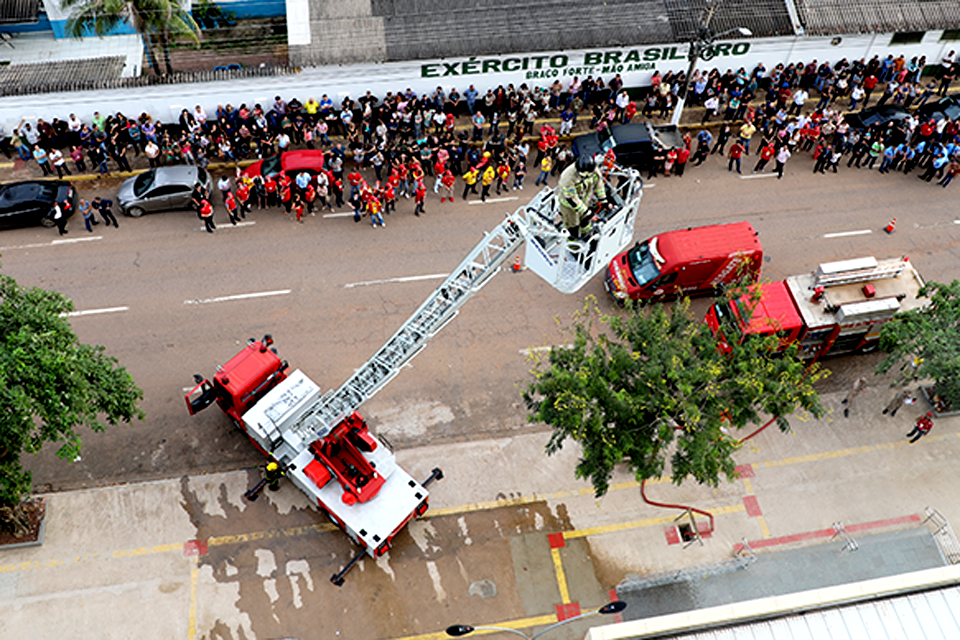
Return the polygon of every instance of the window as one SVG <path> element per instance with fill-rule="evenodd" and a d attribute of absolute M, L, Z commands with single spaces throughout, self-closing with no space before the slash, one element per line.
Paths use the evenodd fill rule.
<path fill-rule="evenodd" d="M 944 30 L 940 38 L 940 41 L 960 41 L 960 29 L 951 29 L 947 30 Z"/>
<path fill-rule="evenodd" d="M 896 45 L 917 44 L 922 42 L 925 32 L 923 31 L 912 31 L 910 32 L 902 32 L 896 33 L 891 37 L 890 46 Z"/>

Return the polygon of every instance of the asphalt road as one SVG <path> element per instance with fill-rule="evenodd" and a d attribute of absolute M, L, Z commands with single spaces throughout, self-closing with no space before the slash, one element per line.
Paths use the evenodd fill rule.
<path fill-rule="evenodd" d="M 281 356 L 326 387 L 336 387 L 377 350 L 489 228 L 533 195 L 532 182 L 504 200 L 482 204 L 441 204 L 431 194 L 424 217 L 414 218 L 412 200 L 401 200 L 383 230 L 352 222 L 350 216 L 310 217 L 301 225 L 277 210 L 254 212 L 242 226 L 232 227 L 219 208 L 217 233 L 207 235 L 193 212 L 170 212 L 120 220 L 120 229 L 97 227 L 91 235 L 74 219 L 63 244 L 53 230 L 39 228 L 3 231 L 0 242 L 4 272 L 27 284 L 58 290 L 74 300 L 77 311 L 120 310 L 74 317 L 73 326 L 82 341 L 101 344 L 127 368 L 144 391 L 145 421 L 85 436 L 83 460 L 70 464 L 57 459 L 52 449 L 29 461 L 38 490 L 57 490 L 250 467 L 261 461 L 258 454 L 215 408 L 190 418 L 182 398 L 194 372 L 209 376 L 250 338 L 272 333 Z M 927 279 L 946 280 L 958 277 L 957 241 L 960 230 L 953 191 L 906 176 L 843 168 L 838 175 L 815 176 L 807 153 L 791 158 L 783 181 L 769 174 L 736 176 L 717 155 L 684 176 L 648 180 L 635 233 L 639 239 L 670 228 L 747 219 L 759 230 L 765 250 L 764 279 L 775 279 L 814 268 L 819 262 L 873 255 L 880 258 L 909 254 Z M 583 295 L 563 296 L 531 274 L 504 272 L 483 289 L 409 367 L 362 409 L 374 428 L 400 447 L 488 438 L 542 428 L 527 423 L 519 393 L 530 367 L 523 350 L 564 342 L 555 320 L 567 318 L 583 304 Z M 823 384 L 838 386 L 875 359 L 843 358 L 827 363 L 838 374 Z M 78 183 L 82 196 L 116 192 L 114 183 Z M 611 308 L 598 277 L 581 292 L 598 296 L 602 309 Z M 893 216 L 899 220 L 895 235 L 881 230 Z"/>

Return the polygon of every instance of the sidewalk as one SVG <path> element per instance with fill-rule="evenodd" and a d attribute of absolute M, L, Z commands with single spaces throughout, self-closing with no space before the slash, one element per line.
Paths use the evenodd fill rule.
<path fill-rule="evenodd" d="M 794 435 L 767 430 L 740 451 L 742 479 L 712 489 L 695 485 L 648 484 L 650 498 L 704 507 L 716 515 L 717 530 L 700 545 L 676 545 L 675 513 L 642 504 L 636 482 L 620 472 L 606 498 L 596 502 L 588 485 L 575 480 L 576 448 L 569 446 L 554 458 L 543 455 L 548 433 L 399 451 L 399 462 L 416 477 L 425 477 L 433 466 L 443 466 L 446 479 L 432 486 L 431 511 L 400 536 L 388 557 L 377 562 L 364 559 L 339 590 L 327 581 L 355 549 L 288 483 L 254 503 L 243 502 L 242 493 L 257 480 L 255 471 L 240 471 L 48 495 L 46 535 L 42 547 L 0 551 L 0 636 L 59 640 L 69 628 L 73 637 L 106 639 L 261 638 L 440 639 L 444 628 L 453 623 L 509 625 L 526 630 L 606 603 L 614 586 L 629 574 L 643 575 L 724 560 L 742 540 L 769 541 L 772 549 L 803 546 L 804 534 L 843 521 L 852 532 L 858 523 L 910 518 L 932 505 L 954 524 L 960 523 L 960 501 L 955 490 L 956 460 L 960 455 L 957 418 L 940 419 L 929 436 L 912 446 L 903 437 L 925 405 L 904 406 L 894 419 L 879 413 L 894 391 L 877 377 L 843 418 L 842 392 L 822 397 L 831 414 L 819 422 L 792 418 Z M 568 635 L 554 632 L 554 639 L 582 637 L 583 628 L 572 624 Z"/>

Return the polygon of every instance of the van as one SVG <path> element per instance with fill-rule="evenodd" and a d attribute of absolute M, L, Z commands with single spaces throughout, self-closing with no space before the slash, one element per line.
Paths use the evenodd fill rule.
<path fill-rule="evenodd" d="M 608 292 L 618 301 L 662 299 L 718 293 L 725 285 L 747 278 L 754 282 L 759 278 L 763 254 L 758 234 L 748 221 L 728 224 L 693 227 L 665 232 L 642 242 L 615 257 L 607 270 L 604 285 Z"/>

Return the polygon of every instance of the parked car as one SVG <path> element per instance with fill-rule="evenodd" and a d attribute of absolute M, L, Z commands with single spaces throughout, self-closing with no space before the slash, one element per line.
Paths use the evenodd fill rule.
<path fill-rule="evenodd" d="M 124 214 L 133 217 L 141 217 L 144 213 L 168 210 L 191 209 L 191 195 L 196 185 L 203 185 L 208 192 L 212 189 L 211 178 L 205 169 L 192 165 L 179 165 L 154 168 L 126 180 L 122 183 L 118 192 L 118 204 Z"/>
<path fill-rule="evenodd" d="M 931 119 L 938 121 L 947 118 L 954 120 L 960 119 L 960 99 L 953 96 L 947 96 L 935 102 L 929 102 L 919 107 L 916 111 L 916 115 L 921 122 Z"/>
<path fill-rule="evenodd" d="M 16 182 L 0 185 L 0 226 L 7 227 L 33 226 L 39 224 L 45 227 L 52 227 L 55 223 L 53 217 L 54 203 L 68 201 L 70 206 L 61 208 L 65 216 L 70 217 L 77 208 L 77 191 L 69 182 L 36 180 Z"/>
<path fill-rule="evenodd" d="M 602 155 L 609 149 L 613 149 L 618 164 L 643 170 L 648 169 L 655 154 L 654 144 L 666 150 L 680 147 L 683 143 L 682 137 L 675 125 L 661 125 L 655 126 L 648 122 L 640 122 L 613 126 L 602 131 L 578 136 L 573 139 L 571 147 L 575 157 L 584 154 L 593 156 Z"/>
<path fill-rule="evenodd" d="M 869 107 L 857 112 L 846 114 L 844 118 L 851 128 L 861 130 L 865 129 L 872 126 L 881 126 L 891 122 L 899 122 L 906 119 L 910 116 L 910 112 L 906 109 L 899 105 L 893 104 L 885 104 Z"/>
<path fill-rule="evenodd" d="M 266 177 L 275 176 L 283 172 L 293 179 L 299 173 L 304 170 L 313 175 L 317 174 L 323 168 L 324 160 L 324 151 L 319 149 L 290 150 L 253 163 L 244 170 L 243 174 L 251 178 L 258 176 Z"/>

